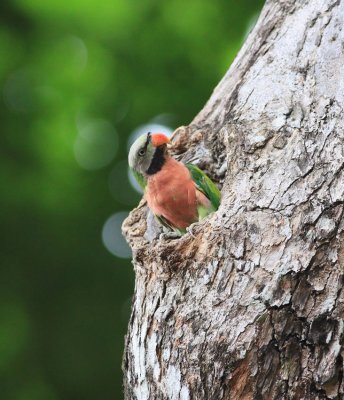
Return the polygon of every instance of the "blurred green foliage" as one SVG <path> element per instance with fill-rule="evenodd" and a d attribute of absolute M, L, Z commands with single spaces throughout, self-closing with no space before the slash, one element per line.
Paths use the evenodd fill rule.
<path fill-rule="evenodd" d="M 2 399 L 15 400 L 122 399 L 121 359 L 135 277 L 129 259 L 114 257 L 102 244 L 102 231 L 105 221 L 116 212 L 128 211 L 136 205 L 140 197 L 129 184 L 126 171 L 127 140 L 132 130 L 156 117 L 172 128 L 188 123 L 201 108 L 235 56 L 250 25 L 262 6 L 262 0 L 170 0 L 114 0 L 110 1 L 76 0 L 10 0 L 2 2 L 0 17 L 0 82 L 2 95 L 0 105 L 1 258 L 0 285 L 0 386 Z M 118 230 L 114 234 L 115 245 L 122 246 Z"/>

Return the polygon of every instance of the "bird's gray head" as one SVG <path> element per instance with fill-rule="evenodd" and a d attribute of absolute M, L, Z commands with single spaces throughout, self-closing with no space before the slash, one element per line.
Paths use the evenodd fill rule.
<path fill-rule="evenodd" d="M 128 157 L 128 162 L 130 167 L 144 176 L 149 176 L 159 171 L 164 163 L 166 151 L 166 146 L 170 139 L 166 135 L 159 133 L 149 133 L 142 135 L 135 140 L 130 149 Z"/>

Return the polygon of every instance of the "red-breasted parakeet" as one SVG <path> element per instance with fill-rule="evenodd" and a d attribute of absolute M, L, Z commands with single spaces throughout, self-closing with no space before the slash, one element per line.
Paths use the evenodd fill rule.
<path fill-rule="evenodd" d="M 196 166 L 192 164 L 184 164 L 171 157 L 168 152 L 167 145 L 169 138 L 161 133 L 149 133 L 139 136 L 131 146 L 128 158 L 129 165 L 137 181 L 144 191 L 144 195 L 149 207 L 161 224 L 166 227 L 180 234 L 185 233 L 188 226 L 204 218 L 209 214 L 217 210 L 219 206 L 221 196 L 219 190 L 209 177 Z"/>

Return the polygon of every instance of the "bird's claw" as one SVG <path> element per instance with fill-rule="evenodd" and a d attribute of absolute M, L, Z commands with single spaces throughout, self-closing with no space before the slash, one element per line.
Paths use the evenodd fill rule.
<path fill-rule="evenodd" d="M 190 225 L 186 228 L 187 233 L 188 233 L 193 237 L 195 238 L 195 235 L 193 233 L 193 228 L 195 227 L 196 223 L 194 223 Z"/>
<path fill-rule="evenodd" d="M 180 238 L 180 234 L 177 234 L 179 233 L 172 231 L 168 231 L 170 232 L 164 232 L 159 235 L 159 239 L 175 239 Z"/>

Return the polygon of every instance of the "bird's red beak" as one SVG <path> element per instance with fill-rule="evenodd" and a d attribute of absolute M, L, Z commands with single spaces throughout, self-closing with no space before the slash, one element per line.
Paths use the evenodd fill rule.
<path fill-rule="evenodd" d="M 154 147 L 158 147 L 164 144 L 166 144 L 170 142 L 170 139 L 165 135 L 161 133 L 155 133 L 151 135 L 151 143 L 152 143 Z"/>

